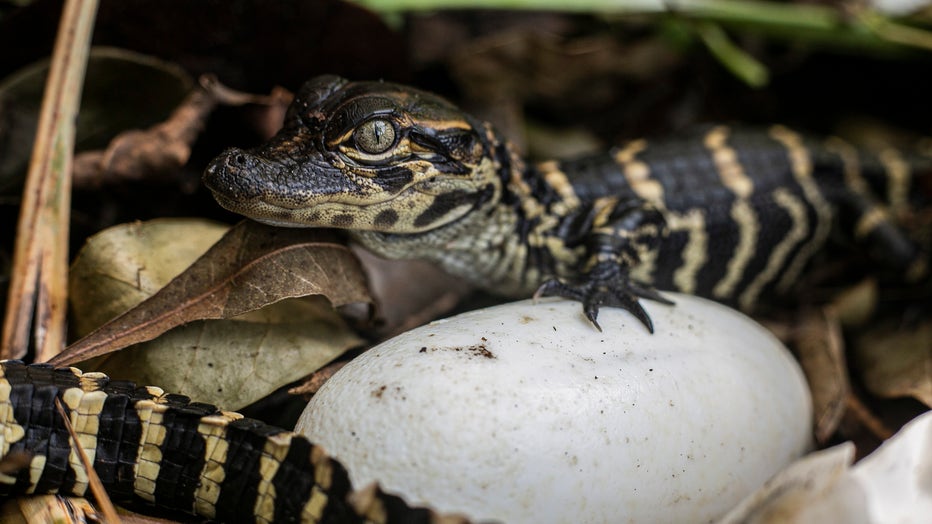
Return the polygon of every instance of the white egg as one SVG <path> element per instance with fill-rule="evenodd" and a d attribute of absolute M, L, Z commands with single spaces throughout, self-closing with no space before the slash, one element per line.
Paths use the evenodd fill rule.
<path fill-rule="evenodd" d="M 743 315 L 715 303 L 684 295 L 669 294 L 676 306 L 644 302 L 657 330 L 653 336 L 626 311 L 602 307 L 599 318 L 604 331 L 600 333 L 583 318 L 580 303 L 559 300 L 525 301 L 474 311 L 418 328 L 375 346 L 341 370 L 311 399 L 296 429 L 324 447 L 346 466 L 356 487 L 375 482 L 412 503 L 467 515 L 473 519 L 523 523 L 708 522 L 716 518 L 809 448 L 811 411 L 809 393 L 801 371 L 784 346 L 766 330 Z"/>

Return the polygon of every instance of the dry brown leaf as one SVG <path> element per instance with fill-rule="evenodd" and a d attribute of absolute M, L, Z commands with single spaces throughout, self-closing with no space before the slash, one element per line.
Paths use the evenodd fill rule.
<path fill-rule="evenodd" d="M 104 362 L 96 366 L 96 370 L 141 384 L 156 384 L 167 390 L 231 409 L 240 409 L 255 402 L 280 387 L 305 377 L 349 349 L 361 345 L 362 341 L 342 320 L 325 299 L 319 295 L 285 300 L 232 319 L 199 321 L 175 328 L 153 340 L 107 355 Z"/>
<path fill-rule="evenodd" d="M 192 322 L 173 329 L 152 340 L 80 365 L 83 369 L 99 371 L 141 384 L 157 384 L 165 389 L 207 402 L 235 409 L 252 403 L 280 387 L 308 375 L 349 349 L 363 343 L 324 297 L 317 295 L 284 300 L 234 318 Z M 184 271 L 222 237 L 229 226 L 204 220 L 163 218 L 145 222 L 113 226 L 89 238 L 72 265 L 70 293 L 72 310 L 71 323 L 77 336 L 84 335 L 150 297 Z"/>
<path fill-rule="evenodd" d="M 883 398 L 912 397 L 932 408 L 932 320 L 927 320 L 911 328 L 893 324 L 883 324 L 873 328 L 858 339 L 855 344 L 856 360 L 867 388 L 873 393 Z"/>
<path fill-rule="evenodd" d="M 56 365 L 65 365 L 110 353 L 130 345 L 150 340 L 174 327 L 196 320 L 230 318 L 287 298 L 318 294 L 326 296 L 334 306 L 358 302 L 370 302 L 364 275 L 357 260 L 345 246 L 336 243 L 332 233 L 319 230 L 287 229 L 270 227 L 247 220 L 234 227 L 193 265 L 146 301 L 109 322 L 70 346 L 65 352 L 50 361 Z"/>
<path fill-rule="evenodd" d="M 795 345 L 800 363 L 806 376 L 812 393 L 815 437 L 819 443 L 825 443 L 837 429 L 844 415 L 846 402 L 850 389 L 844 352 L 844 346 L 840 326 L 832 308 L 827 307 L 819 310 L 805 309 L 800 316 L 800 321 L 795 333 L 796 339 Z"/>
<path fill-rule="evenodd" d="M 87 239 L 71 265 L 69 279 L 69 293 L 71 312 L 69 320 L 73 338 L 82 337 L 152 296 L 196 261 L 230 229 L 228 225 L 202 219 L 161 218 L 148 221 L 116 225 L 101 231 Z"/>

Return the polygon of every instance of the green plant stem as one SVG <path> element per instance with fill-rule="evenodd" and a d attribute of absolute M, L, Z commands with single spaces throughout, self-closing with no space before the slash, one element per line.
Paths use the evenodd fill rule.
<path fill-rule="evenodd" d="M 908 48 L 932 49 L 932 32 L 913 26 L 893 22 L 877 12 L 847 13 L 833 6 L 753 0 L 490 0 L 354 0 L 358 3 L 380 13 L 396 15 L 400 12 L 412 12 L 448 9 L 486 9 L 543 10 L 596 13 L 612 16 L 624 16 L 650 14 L 668 14 L 705 22 L 717 23 L 727 28 L 755 32 L 763 35 L 795 42 L 807 42 L 829 46 L 870 50 L 885 52 Z"/>

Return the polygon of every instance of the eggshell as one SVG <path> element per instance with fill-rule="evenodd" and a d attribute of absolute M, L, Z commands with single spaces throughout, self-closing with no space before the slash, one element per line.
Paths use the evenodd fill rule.
<path fill-rule="evenodd" d="M 875 451 L 851 467 L 857 449 L 851 441 L 808 455 L 777 474 L 759 490 L 745 499 L 717 524 L 821 524 L 829 522 L 841 522 L 847 524 L 926 524 L 932 521 L 932 457 L 929 451 L 932 440 L 932 411 L 926 411 L 905 425 Z"/>
<path fill-rule="evenodd" d="M 415 329 L 378 345 L 343 368 L 312 399 L 298 422 L 297 430 L 323 446 L 346 466 L 356 487 L 376 481 L 386 490 L 401 495 L 410 503 L 468 515 L 472 519 L 511 522 L 708 522 L 716 518 L 809 448 L 811 409 L 808 388 L 794 359 L 769 332 L 740 313 L 700 298 L 671 294 L 675 307 L 645 302 L 657 330 L 653 336 L 626 311 L 604 307 L 600 313 L 601 333 L 583 318 L 580 303 L 560 300 L 524 301 L 471 312 Z"/>

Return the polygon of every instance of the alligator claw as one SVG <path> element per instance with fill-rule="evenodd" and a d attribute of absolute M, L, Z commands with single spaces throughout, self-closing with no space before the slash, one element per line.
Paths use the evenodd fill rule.
<path fill-rule="evenodd" d="M 671 301 L 652 288 L 633 282 L 626 278 L 621 278 L 610 281 L 590 280 L 585 282 L 569 284 L 556 279 L 551 279 L 544 282 L 534 294 L 534 298 L 546 296 L 557 296 L 571 299 L 581 302 L 583 306 L 583 311 L 588 320 L 601 332 L 602 328 L 597 321 L 599 308 L 603 306 L 623 308 L 628 311 L 646 327 L 650 333 L 654 333 L 652 321 L 638 300 L 644 298 L 668 305 L 673 305 Z"/>

